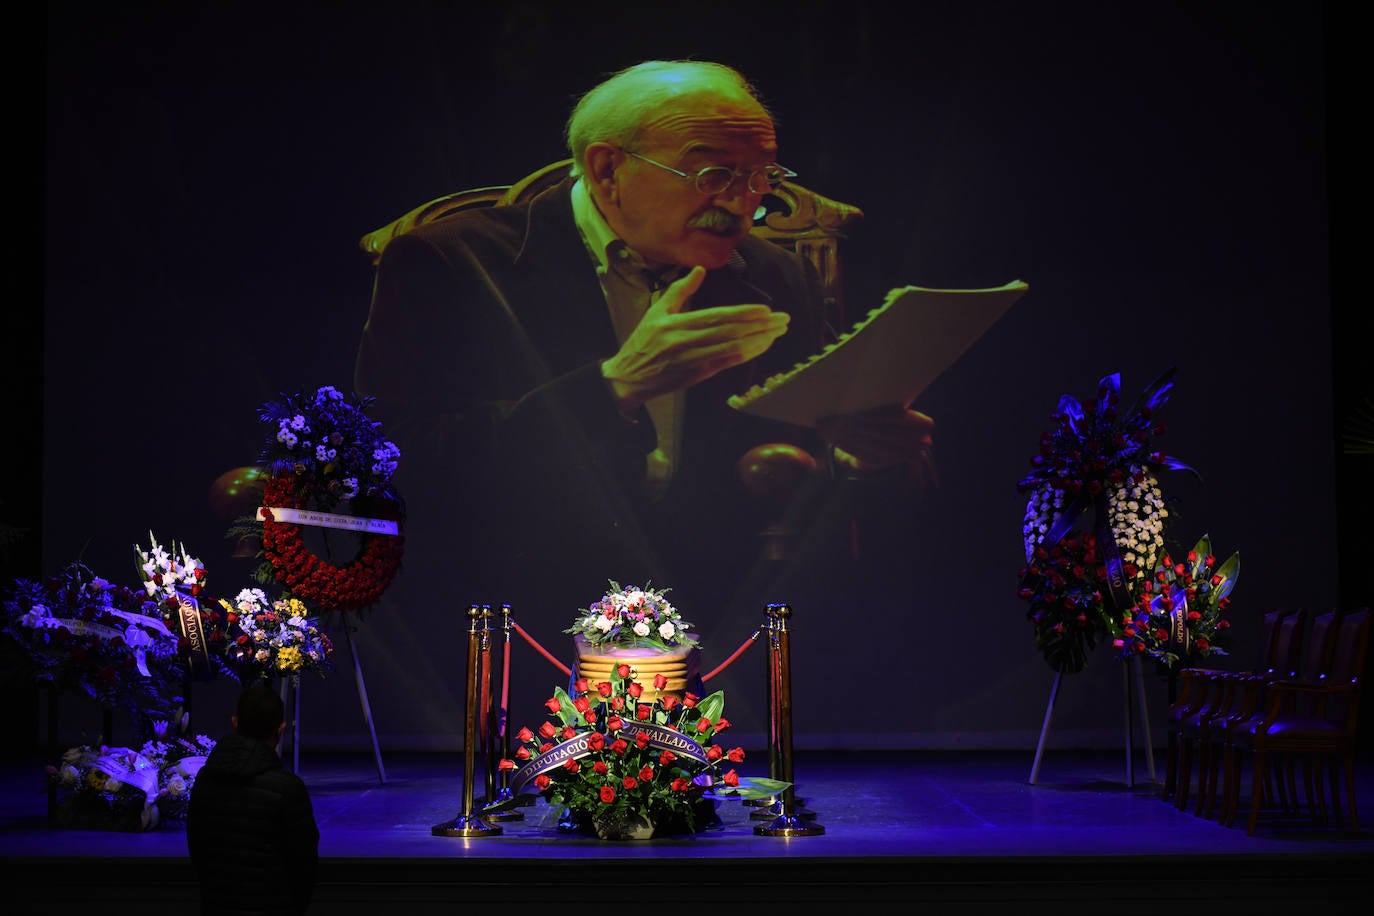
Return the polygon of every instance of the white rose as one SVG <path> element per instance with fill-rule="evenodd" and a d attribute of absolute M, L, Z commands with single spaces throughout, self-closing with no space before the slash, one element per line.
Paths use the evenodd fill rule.
<path fill-rule="evenodd" d="M 603 615 L 597 617 L 594 623 L 594 627 L 601 632 L 607 632 L 613 627 L 613 621 Z"/>
<path fill-rule="evenodd" d="M 676 633 L 676 628 L 672 622 L 665 622 L 659 626 L 658 630 L 660 637 L 666 640 L 674 637 Z"/>
<path fill-rule="evenodd" d="M 644 637 L 648 635 L 650 631 L 649 625 L 646 621 L 642 620 L 634 624 L 633 631 L 637 636 Z"/>
<path fill-rule="evenodd" d="M 187 790 L 187 786 L 185 781 L 178 772 L 167 779 L 166 788 L 169 794 L 174 798 L 178 798 L 186 794 Z"/>

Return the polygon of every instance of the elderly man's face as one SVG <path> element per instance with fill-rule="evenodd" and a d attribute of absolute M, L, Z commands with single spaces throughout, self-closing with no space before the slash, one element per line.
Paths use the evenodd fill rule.
<path fill-rule="evenodd" d="M 687 179 L 618 150 L 610 205 L 602 208 L 612 228 L 633 249 L 654 265 L 704 266 L 709 269 L 724 266 L 739 240 L 748 233 L 763 195 L 749 189 L 748 173 L 777 162 L 777 145 L 772 122 L 753 99 L 697 98 L 667 110 L 644 127 L 636 153 L 692 176 Z M 695 177 L 702 168 L 720 165 L 740 173 L 727 189 L 712 196 L 697 190 Z"/>

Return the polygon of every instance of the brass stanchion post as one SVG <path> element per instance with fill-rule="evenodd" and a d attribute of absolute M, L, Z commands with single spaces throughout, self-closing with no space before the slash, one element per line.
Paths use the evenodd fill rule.
<path fill-rule="evenodd" d="M 480 649 L 482 637 L 483 608 L 478 605 L 471 605 L 467 612 L 469 620 L 466 687 L 464 747 L 465 763 L 463 777 L 462 808 L 458 816 L 452 820 L 432 827 L 433 836 L 460 837 L 473 837 L 499 835 L 503 832 L 500 826 L 489 823 L 485 818 L 473 814 L 473 783 L 476 772 L 476 757 L 478 741 L 478 716 Z"/>
<path fill-rule="evenodd" d="M 501 604 L 499 612 L 501 617 L 500 632 L 500 685 L 491 690 L 488 726 L 488 788 L 485 807 L 512 799 L 513 794 L 509 786 L 509 771 L 500 770 L 499 764 L 502 759 L 510 759 L 509 712 L 506 708 L 510 675 L 511 623 L 511 608 L 509 604 Z M 515 821 L 524 819 L 524 813 L 514 808 L 502 811 L 487 813 L 486 817 L 499 821 Z M 526 796 L 532 804 L 534 796 Z"/>
<path fill-rule="evenodd" d="M 768 607 L 774 623 L 770 631 L 770 671 L 776 672 L 771 678 L 775 695 L 774 704 L 776 723 L 782 779 L 790 784 L 780 795 L 781 813 L 769 823 L 756 825 L 755 835 L 791 837 L 824 835 L 824 826 L 810 822 L 796 812 L 791 714 L 792 708 L 790 685 L 790 648 L 787 622 L 791 615 L 791 607 L 785 604 L 773 604 Z"/>
<path fill-rule="evenodd" d="M 781 768 L 778 754 L 779 744 L 778 737 L 775 680 L 775 670 L 772 661 L 772 649 L 775 620 L 771 604 L 764 609 L 764 625 L 765 643 L 768 647 L 765 662 L 765 707 L 768 716 L 767 733 L 768 775 L 770 779 L 781 780 Z M 742 804 L 749 807 L 769 809 L 751 812 L 751 818 L 771 820 L 776 814 L 780 799 L 775 794 L 763 798 L 747 800 Z"/>

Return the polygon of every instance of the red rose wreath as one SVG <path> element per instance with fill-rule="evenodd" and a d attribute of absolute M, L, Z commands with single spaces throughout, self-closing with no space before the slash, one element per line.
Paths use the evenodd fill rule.
<path fill-rule="evenodd" d="M 323 387 L 312 395 L 296 396 L 264 406 L 260 418 L 272 428 L 261 459 L 270 471 L 265 487 L 261 517 L 263 553 L 271 575 L 292 597 L 325 610 L 355 610 L 374 604 L 390 585 L 399 570 L 404 546 L 402 502 L 389 485 L 400 451 L 380 434 L 380 424 L 365 417 L 366 400 L 351 400 L 332 387 Z M 274 508 L 330 512 L 348 502 L 353 515 L 396 522 L 397 534 L 358 532 L 361 543 L 352 561 L 339 565 L 316 554 L 305 542 L 303 526 L 275 516 Z"/>

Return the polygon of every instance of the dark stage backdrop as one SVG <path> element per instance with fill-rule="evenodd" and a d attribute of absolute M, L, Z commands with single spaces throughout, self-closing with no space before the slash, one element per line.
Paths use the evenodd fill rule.
<path fill-rule="evenodd" d="M 506 183 L 564 155 L 560 131 L 571 101 L 610 71 L 653 56 L 717 59 L 746 71 L 778 114 L 782 157 L 811 188 L 864 208 L 867 218 L 843 250 L 852 313 L 874 306 L 891 286 L 984 287 L 1022 278 L 1031 292 L 913 405 L 936 418 L 941 483 L 910 524 L 893 525 L 900 566 L 882 582 L 818 604 L 791 594 L 795 741 L 799 746 L 1034 747 L 1054 675 L 1037 653 L 1016 592 L 1024 502 L 1015 489 L 1062 393 L 1089 396 L 1100 376 L 1120 371 L 1128 398 L 1170 365 L 1179 368 L 1162 444 L 1201 471 L 1204 482 L 1167 476 L 1165 491 L 1180 500 L 1179 540 L 1210 533 L 1220 554 L 1244 557 L 1234 608 L 1237 664 L 1254 658 L 1255 620 L 1266 606 L 1337 603 L 1321 8 L 1307 4 L 829 2 L 550 4 L 49 4 L 42 543 L 45 572 L 80 556 L 106 577 L 136 582 L 132 547 L 149 536 L 181 541 L 208 563 L 213 591 L 229 595 L 250 584 L 251 560 L 231 557 L 230 509 L 210 497 L 221 472 L 254 462 L 261 438 L 257 407 L 282 392 L 350 384 L 354 351 L 367 312 L 372 274 L 357 239 L 416 205 L 453 189 Z M 439 567 L 410 566 L 356 634 L 382 748 L 456 748 L 462 735 L 465 611 L 469 595 L 461 555 Z M 1085 671 L 1064 681 L 1050 746 L 1122 741 L 1122 668 L 1101 646 Z M 303 733 L 307 746 L 366 746 L 349 654 L 341 647 L 336 675 L 304 683 Z M 753 648 L 717 682 L 742 736 L 763 733 L 763 649 Z M 556 669 L 517 642 L 515 723 L 535 723 Z M 568 655 L 561 631 L 592 594 L 570 593 L 561 607 L 515 609 L 521 625 L 558 655 Z M 759 623 L 683 607 L 707 638 L 706 667 L 720 663 Z M 1164 708 L 1166 681 L 1145 670 L 1152 716 Z"/>

